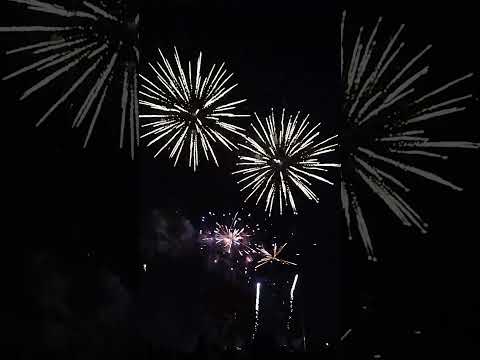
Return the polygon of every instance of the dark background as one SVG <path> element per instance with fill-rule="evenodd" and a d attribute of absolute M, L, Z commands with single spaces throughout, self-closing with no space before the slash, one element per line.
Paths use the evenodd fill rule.
<path fill-rule="evenodd" d="M 119 315 L 97 333 L 109 334 L 113 323 L 123 316 L 123 302 L 96 297 L 99 288 L 115 299 L 145 304 L 144 299 L 162 297 L 161 287 L 154 284 L 184 281 L 185 286 L 171 286 L 173 296 L 193 319 L 200 310 L 194 301 L 180 301 L 195 297 L 201 285 L 195 256 L 170 262 L 145 281 L 140 267 L 143 262 L 140 246 L 143 225 L 155 207 L 172 213 L 178 210 L 194 223 L 210 208 L 237 208 L 242 201 L 233 178 L 229 174 L 235 162 L 232 153 L 220 157 L 221 167 L 203 163 L 196 175 L 183 165 L 176 168 L 164 157 L 152 160 L 153 150 L 141 147 L 136 161 L 130 161 L 128 152 L 117 150 L 118 107 L 113 98 L 103 116 L 110 119 L 95 129 L 89 148 L 82 150 L 84 131 L 70 129 L 68 119 L 73 110 L 67 107 L 59 111 L 38 129 L 33 124 L 55 99 L 45 91 L 23 102 L 16 101 L 29 80 L 28 75 L 1 84 L 6 161 L 4 166 L 6 223 L 3 252 L 4 295 L 3 320 L 17 350 L 27 347 L 43 349 L 40 338 L 51 330 L 51 344 L 63 343 L 56 321 L 44 323 L 52 311 L 38 309 L 39 284 L 49 283 L 47 293 L 67 293 L 68 321 L 64 321 L 77 344 L 96 344 L 84 334 L 90 325 L 79 325 L 84 314 L 104 303 L 113 303 Z M 436 163 L 430 166 L 466 189 L 459 194 L 412 177 L 414 205 L 432 226 L 428 236 L 402 227 L 375 198 L 366 212 L 380 262 L 368 263 L 360 241 L 346 241 L 337 188 L 319 187 L 320 205 L 299 202 L 300 216 L 272 219 L 279 233 L 296 231 L 295 241 L 288 244 L 287 251 L 301 253 L 301 292 L 309 350 L 351 359 L 373 358 L 376 353 L 384 358 L 429 358 L 442 353 L 456 359 L 477 349 L 480 298 L 477 293 L 476 208 L 478 201 L 477 153 L 458 151 L 451 154 L 448 164 Z M 339 25 L 342 8 L 348 9 L 347 26 L 374 25 L 379 14 L 385 16 L 385 25 L 392 33 L 403 21 L 408 25 L 403 37 L 414 54 L 431 42 L 434 46 L 428 60 L 440 82 L 478 69 L 475 12 L 461 3 L 434 6 L 404 2 L 379 6 L 362 2 L 362 6 L 330 2 L 172 1 L 145 1 L 137 3 L 142 15 L 140 31 L 140 74 L 159 46 L 171 56 L 175 44 L 182 58 L 194 59 L 202 50 L 205 64 L 224 60 L 240 85 L 235 90 L 236 98 L 249 98 L 244 110 L 264 114 L 272 107 L 309 113 L 323 122 L 325 134 L 335 133 L 339 111 Z M 437 124 L 439 134 L 478 141 L 478 92 L 471 112 Z M 146 312 L 129 314 L 146 333 L 132 348 L 143 349 L 156 328 L 141 319 L 154 318 Z M 2 24 L 29 22 L 11 5 L 6 21 L 2 6 Z M 17 58 L 1 56 L 3 74 L 16 70 Z M 6 49 L 18 46 L 19 35 L 1 34 Z M 157 320 L 164 323 L 169 316 L 177 327 L 187 324 L 167 314 Z M 52 285 L 51 274 L 70 285 Z M 340 344 L 337 339 L 351 327 L 352 333 Z M 478 75 L 467 85 L 478 91 Z M 166 325 L 162 332 L 174 331 Z M 327 349 L 324 343 L 337 344 Z M 259 218 L 262 211 L 253 211 Z"/>

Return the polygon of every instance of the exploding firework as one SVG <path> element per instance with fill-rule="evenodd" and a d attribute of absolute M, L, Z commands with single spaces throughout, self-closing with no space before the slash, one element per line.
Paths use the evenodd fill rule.
<path fill-rule="evenodd" d="M 29 52 L 35 58 L 30 65 L 26 66 L 3 78 L 7 80 L 28 72 L 34 71 L 38 73 L 43 72 L 45 76 L 21 96 L 22 100 L 48 85 L 69 74 L 75 74 L 75 77 L 62 95 L 37 122 L 38 127 L 59 107 L 73 97 L 74 92 L 83 93 L 82 86 L 87 88 L 88 94 L 76 114 L 72 126 L 79 127 L 88 115 L 92 114 L 89 128 L 84 143 L 84 148 L 89 140 L 100 113 L 109 89 L 117 82 L 122 83 L 120 139 L 120 148 L 124 143 L 126 125 L 130 130 L 130 150 L 133 159 L 135 143 L 138 146 L 139 138 L 138 107 L 137 102 L 137 77 L 136 70 L 139 54 L 136 44 L 138 38 L 137 31 L 139 16 L 131 17 L 122 1 L 118 0 L 112 2 L 109 10 L 99 1 L 94 4 L 85 0 L 74 9 L 43 1 L 29 0 L 7 0 L 11 2 L 26 6 L 28 10 L 38 14 L 48 14 L 52 20 L 46 25 L 0 27 L 0 32 L 42 34 L 47 36 L 31 44 L 8 51 L 7 54 Z"/>
<path fill-rule="evenodd" d="M 262 257 L 258 262 L 254 269 L 257 269 L 266 264 L 276 262 L 286 265 L 296 265 L 298 264 L 291 262 L 282 259 L 278 257 L 288 243 L 283 244 L 277 251 L 277 247 L 276 243 L 274 243 L 273 248 L 273 252 L 271 253 L 269 252 L 264 248 L 263 247 L 259 249 L 259 252 Z"/>
<path fill-rule="evenodd" d="M 274 203 L 278 203 L 280 215 L 284 206 L 290 206 L 295 214 L 297 213 L 292 188 L 297 188 L 310 200 L 317 202 L 320 200 L 312 189 L 311 179 L 333 185 L 333 183 L 319 175 L 326 172 L 331 167 L 340 167 L 338 163 L 328 163 L 320 161 L 320 157 L 325 154 L 334 151 L 337 143 L 326 145 L 338 136 L 335 136 L 320 141 L 319 123 L 312 127 L 306 116 L 300 121 L 300 111 L 295 115 L 286 116 L 283 108 L 279 126 L 277 122 L 272 108 L 271 115 L 267 117 L 264 124 L 255 113 L 257 123 L 251 125 L 256 137 L 245 137 L 246 143 L 240 145 L 244 151 L 239 157 L 237 165 L 240 169 L 233 173 L 242 176 L 238 183 L 244 185 L 240 190 L 249 192 L 245 200 L 246 201 L 255 195 L 257 205 L 264 197 L 266 201 L 265 210 L 271 215 Z"/>
<path fill-rule="evenodd" d="M 201 229 L 200 232 L 201 241 L 205 243 L 216 244 L 214 245 L 219 246 L 228 254 L 234 252 L 241 256 L 245 256 L 252 255 L 255 251 L 250 246 L 251 239 L 255 234 L 256 230 L 259 230 L 259 227 L 253 228 L 236 212 L 232 218 L 230 214 L 225 214 L 215 221 L 215 225 L 213 231 L 208 224 L 206 229 Z M 206 217 L 202 217 L 202 222 L 206 223 Z M 211 212 L 209 213 L 213 218 L 216 214 Z M 246 258 L 247 263 L 251 257 Z M 246 218 L 250 217 L 249 213 Z"/>
<path fill-rule="evenodd" d="M 346 13 L 344 11 L 341 24 L 341 57 L 342 81 L 344 89 L 343 114 L 345 120 L 342 145 L 343 155 L 341 185 L 341 197 L 350 239 L 352 235 L 352 230 L 356 225 L 370 259 L 375 260 L 372 243 L 360 203 L 358 195 L 363 185 L 383 200 L 389 209 L 407 226 L 415 226 L 425 233 L 427 226 L 416 211 L 404 200 L 400 193 L 409 191 L 400 175 L 413 174 L 449 187 L 456 190 L 462 189 L 433 173 L 411 165 L 416 158 L 447 158 L 439 150 L 451 148 L 474 149 L 478 148 L 480 144 L 464 141 L 448 141 L 433 139 L 426 134 L 425 121 L 439 118 L 466 110 L 463 102 L 472 97 L 470 94 L 452 97 L 444 94 L 448 90 L 472 76 L 472 73 L 446 83 L 438 88 L 420 94 L 415 87 L 429 71 L 429 66 L 418 66 L 419 61 L 432 46 L 428 46 L 403 64 L 397 58 L 404 44 L 397 41 L 404 28 L 403 24 L 389 41 L 383 44 L 377 35 L 382 19 L 380 18 L 367 40 L 363 35 L 363 27 L 358 33 L 352 52 L 348 55 L 345 49 L 344 29 Z"/>
<path fill-rule="evenodd" d="M 240 246 L 248 241 L 249 235 L 245 233 L 245 228 L 237 229 L 233 226 L 221 225 L 219 224 L 215 230 L 215 234 L 216 242 L 222 244 L 227 252 L 230 253 L 232 246 Z"/>
<path fill-rule="evenodd" d="M 164 150 L 168 148 L 170 159 L 175 158 L 174 165 L 176 165 L 184 148 L 188 154 L 188 163 L 195 171 L 198 166 L 200 158 L 199 147 L 201 147 L 206 160 L 212 159 L 218 167 L 218 162 L 213 147 L 218 142 L 231 151 L 238 148 L 229 137 L 243 135 L 243 127 L 232 124 L 231 119 L 250 116 L 234 113 L 238 105 L 246 101 L 246 99 L 235 101 L 225 102 L 226 97 L 239 84 L 227 85 L 233 74 L 228 74 L 224 62 L 219 66 L 213 65 L 210 69 L 207 76 L 202 75 L 202 52 L 198 57 L 195 70 L 192 69 L 192 64 L 188 61 L 188 67 L 184 70 L 177 51 L 175 47 L 175 55 L 176 71 L 171 65 L 159 48 L 162 63 L 149 64 L 155 75 L 155 80 L 151 81 L 147 77 L 140 75 L 142 82 L 140 94 L 143 98 L 139 103 L 148 109 L 150 113 L 139 115 L 143 119 L 154 119 L 142 126 L 149 130 L 140 137 L 153 137 L 148 146 L 161 142 L 161 148 L 156 152 L 155 157 Z"/>
<path fill-rule="evenodd" d="M 231 254 L 232 250 L 238 253 L 240 256 L 253 254 L 255 252 L 250 246 L 251 237 L 255 234 L 255 229 L 252 229 L 250 225 L 245 223 L 245 222 L 237 211 L 232 219 L 224 213 L 220 219 L 216 221 L 214 230 L 200 230 L 201 240 L 204 242 L 211 243 L 222 246 L 226 253 Z M 210 212 L 209 215 L 215 216 L 215 213 Z M 202 217 L 202 221 L 205 221 L 206 217 Z M 246 216 L 249 217 L 250 213 Z"/>

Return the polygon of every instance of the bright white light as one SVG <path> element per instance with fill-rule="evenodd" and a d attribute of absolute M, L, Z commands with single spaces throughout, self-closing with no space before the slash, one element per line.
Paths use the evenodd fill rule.
<path fill-rule="evenodd" d="M 252 336 L 252 341 L 254 338 L 258 328 L 259 310 L 259 303 L 260 293 L 261 283 L 259 282 L 257 282 L 256 287 L 256 292 L 255 311 L 255 322 L 253 331 Z"/>
<path fill-rule="evenodd" d="M 293 310 L 293 306 L 294 292 L 298 278 L 298 274 L 296 274 L 290 291 L 290 310 L 288 319 L 287 324 L 287 330 L 290 330 L 290 322 L 292 318 Z"/>
<path fill-rule="evenodd" d="M 290 292 L 290 298 L 292 301 L 294 296 L 294 292 L 297 282 L 298 278 L 298 274 L 296 274 L 294 278 L 294 279 Z"/>
<path fill-rule="evenodd" d="M 146 264 L 143 264 L 143 268 L 146 273 L 147 264 L 146 266 Z"/>
<path fill-rule="evenodd" d="M 258 314 L 259 308 L 259 301 L 260 295 L 261 283 L 259 282 L 257 282 L 256 287 L 256 297 L 255 310 Z"/>
<path fill-rule="evenodd" d="M 318 181 L 333 185 L 332 182 L 323 177 L 327 170 L 333 167 L 341 167 L 336 163 L 322 162 L 323 155 L 334 151 L 338 144 L 331 142 L 338 136 L 333 136 L 325 140 L 321 139 L 318 129 L 320 122 L 316 121 L 314 125 L 308 121 L 308 115 L 304 117 L 298 112 L 294 115 L 285 114 L 285 108 L 281 113 L 280 119 L 276 118 L 272 108 L 271 113 L 263 121 L 255 114 L 256 122 L 251 125 L 253 137 L 245 136 L 245 144 L 239 144 L 241 151 L 237 164 L 238 170 L 234 171 L 240 178 L 237 182 L 242 186 L 241 191 L 246 193 L 245 202 L 252 198 L 256 198 L 256 205 L 261 201 L 265 203 L 265 210 L 271 216 L 273 208 L 278 206 L 279 214 L 283 214 L 283 208 L 290 207 L 295 215 L 297 212 L 294 192 L 301 193 L 307 198 L 318 203 L 319 199 L 312 189 L 312 182 Z"/>
<path fill-rule="evenodd" d="M 214 150 L 214 146 L 222 146 L 231 151 L 238 150 L 234 137 L 244 136 L 244 128 L 231 122 L 237 118 L 251 117 L 249 114 L 236 114 L 236 107 L 247 100 L 230 101 L 226 100 L 230 93 L 238 84 L 229 86 L 228 82 L 233 74 L 228 74 L 223 64 L 219 66 L 213 64 L 207 77 L 202 74 L 202 52 L 196 62 L 195 70 L 188 61 L 188 67 L 182 65 L 178 52 L 175 47 L 174 53 L 175 63 L 171 64 L 159 48 L 161 60 L 150 63 L 153 81 L 144 76 L 140 75 L 142 81 L 140 94 L 143 98 L 138 102 L 148 111 L 139 117 L 148 120 L 141 126 L 149 129 L 141 137 L 153 137 L 147 146 L 158 144 L 160 148 L 155 155 L 155 157 L 163 151 L 169 152 L 169 158 L 173 160 L 175 167 L 181 155 L 185 154 L 189 166 L 196 170 L 202 155 L 208 161 L 213 160 L 218 167 L 219 164 Z"/>

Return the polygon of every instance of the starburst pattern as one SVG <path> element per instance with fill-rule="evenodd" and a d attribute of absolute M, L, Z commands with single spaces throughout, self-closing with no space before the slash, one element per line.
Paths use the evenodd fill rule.
<path fill-rule="evenodd" d="M 135 146 L 139 141 L 139 132 L 137 94 L 137 80 L 136 67 L 139 55 L 136 45 L 139 16 L 130 16 L 125 4 L 119 0 L 113 1 L 109 9 L 100 1 L 91 2 L 83 1 L 74 9 L 45 1 L 27 0 L 8 0 L 9 2 L 26 6 L 26 10 L 32 11 L 38 15 L 47 14 L 51 19 L 47 25 L 0 27 L 0 32 L 42 34 L 47 37 L 30 44 L 8 51 L 7 54 L 29 52 L 35 58 L 30 65 L 26 66 L 3 78 L 7 80 L 28 72 L 45 73 L 44 78 L 23 93 L 22 100 L 50 84 L 70 75 L 74 78 L 62 95 L 37 122 L 38 127 L 58 108 L 77 94 L 83 94 L 82 86 L 87 88 L 88 94 L 77 112 L 73 122 L 73 127 L 80 127 L 88 114 L 92 115 L 84 146 L 88 143 L 109 91 L 117 81 L 122 84 L 121 106 L 120 147 L 124 144 L 126 125 L 130 130 L 130 150 L 133 159 Z"/>
<path fill-rule="evenodd" d="M 255 269 L 257 269 L 263 265 L 275 262 L 286 265 L 296 265 L 298 264 L 285 260 L 284 260 L 279 257 L 281 253 L 287 244 L 287 243 L 283 244 L 280 248 L 277 249 L 277 247 L 276 243 L 274 243 L 272 252 L 267 251 L 265 248 L 259 248 L 259 254 L 262 256 L 255 267 Z"/>
<path fill-rule="evenodd" d="M 243 127 L 231 123 L 233 118 L 249 117 L 249 115 L 234 113 L 238 105 L 244 103 L 247 99 L 225 102 L 226 97 L 239 84 L 227 85 L 233 74 L 228 74 L 224 62 L 218 67 L 215 63 L 211 68 L 206 77 L 202 75 L 202 52 L 196 62 L 196 69 L 192 69 L 192 65 L 189 60 L 187 69 L 183 69 L 176 47 L 175 54 L 176 72 L 160 50 L 161 62 L 149 63 L 150 67 L 155 75 L 155 80 L 149 80 L 146 76 L 140 75 L 142 82 L 140 94 L 143 98 L 139 103 L 146 106 L 150 113 L 140 115 L 141 119 L 156 119 L 141 126 L 149 130 L 140 137 L 154 137 L 148 144 L 148 147 L 158 142 L 161 146 L 155 157 L 164 150 L 170 150 L 169 159 L 175 158 L 174 165 L 178 162 L 184 148 L 188 154 L 188 163 L 195 171 L 198 166 L 200 157 L 199 146 L 207 161 L 211 159 L 219 166 L 213 147 L 218 143 L 231 151 L 238 148 L 235 143 L 230 137 L 243 135 Z"/>
<path fill-rule="evenodd" d="M 215 227 L 213 231 L 210 229 L 200 230 L 201 241 L 221 246 L 227 254 L 231 254 L 233 250 L 235 252 L 241 256 L 253 254 L 255 251 L 250 246 L 250 242 L 255 233 L 255 229 L 251 228 L 239 215 L 237 211 L 232 218 L 224 215 L 222 218 L 215 222 Z"/>
<path fill-rule="evenodd" d="M 462 104 L 470 98 L 471 94 L 460 96 L 449 96 L 444 93 L 473 75 L 468 74 L 421 94 L 416 88 L 429 71 L 429 67 L 417 65 L 431 47 L 430 45 L 403 63 L 399 59 L 399 55 L 405 44 L 398 41 L 404 26 L 403 24 L 385 45 L 378 39 L 378 32 L 382 19 L 380 18 L 368 38 L 364 38 L 363 27 L 359 31 L 352 51 L 347 54 L 344 33 L 346 12 L 344 11 L 341 24 L 341 58 L 342 80 L 344 88 L 343 113 L 345 122 L 344 137 L 342 144 L 344 156 L 342 164 L 341 197 L 350 237 L 355 224 L 362 239 L 369 258 L 375 260 L 372 243 L 358 196 L 363 185 L 383 200 L 390 210 L 407 226 L 415 226 L 423 232 L 427 230 L 427 225 L 413 208 L 401 197 L 401 192 L 406 192 L 410 189 L 404 184 L 402 175 L 413 174 L 457 190 L 462 189 L 432 172 L 422 169 L 411 164 L 416 158 L 447 158 L 438 150 L 449 149 L 478 149 L 480 144 L 463 141 L 447 141 L 434 139 L 426 134 L 425 122 L 464 111 L 466 107 Z"/>
<path fill-rule="evenodd" d="M 319 175 L 325 173 L 331 167 L 339 167 L 339 164 L 320 161 L 320 157 L 325 154 L 334 151 L 337 143 L 326 145 L 338 136 L 335 136 L 319 141 L 320 135 L 318 129 L 321 123 L 311 126 L 307 115 L 300 121 L 300 111 L 295 115 L 286 116 L 283 108 L 280 124 L 277 124 L 273 110 L 263 123 L 255 113 L 256 123 L 251 125 L 256 137 L 246 137 L 246 143 L 240 145 L 244 151 L 239 157 L 237 165 L 240 169 L 234 172 L 242 177 L 237 183 L 245 184 L 240 191 L 250 191 L 245 200 L 246 201 L 256 194 L 256 205 L 265 197 L 266 201 L 265 209 L 271 215 L 274 203 L 278 203 L 280 215 L 284 206 L 290 206 L 296 215 L 297 211 L 292 188 L 297 188 L 310 200 L 318 202 L 318 197 L 312 189 L 312 180 L 318 181 L 333 185 L 331 181 Z"/>

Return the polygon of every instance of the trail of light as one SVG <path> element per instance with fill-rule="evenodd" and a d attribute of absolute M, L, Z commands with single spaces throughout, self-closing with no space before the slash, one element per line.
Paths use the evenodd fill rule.
<path fill-rule="evenodd" d="M 84 145 L 88 142 L 93 130 L 92 126 L 100 117 L 100 113 L 106 101 L 106 84 L 118 75 L 122 76 L 127 72 L 131 75 L 127 77 L 127 88 L 132 94 L 132 100 L 128 102 L 122 91 L 121 100 L 122 111 L 121 126 L 128 111 L 130 115 L 130 121 L 134 123 L 134 128 L 129 135 L 138 143 L 138 114 L 136 96 L 136 65 L 138 61 L 138 49 L 135 45 L 139 20 L 139 16 L 132 22 L 120 1 L 115 1 L 107 10 L 103 1 L 82 1 L 75 5 L 76 9 L 70 9 L 58 4 L 34 0 L 9 0 L 10 3 L 23 5 L 22 9 L 40 16 L 42 20 L 44 14 L 48 15 L 50 20 L 47 26 L 38 25 L 28 26 L 1 26 L 0 32 L 21 33 L 31 33 L 35 36 L 51 37 L 47 40 L 30 40 L 35 42 L 9 51 L 6 54 L 12 54 L 29 51 L 31 55 L 36 57 L 42 54 L 48 54 L 47 58 L 38 59 L 2 79 L 7 80 L 32 70 L 40 71 L 51 68 L 51 73 L 26 90 L 21 97 L 21 101 L 38 90 L 57 82 L 60 76 L 77 71 L 82 75 L 78 78 L 74 76 L 72 82 L 48 111 L 37 123 L 38 125 L 44 122 L 80 85 L 91 86 L 90 91 L 85 91 L 85 97 L 73 121 L 73 127 L 79 126 L 97 100 L 99 105 L 92 114 L 92 120 L 86 135 Z M 93 76 L 96 71 L 105 71 L 98 61 L 104 59 L 106 51 L 109 57 L 119 57 L 113 67 L 108 69 L 107 79 L 101 73 L 97 76 L 101 81 L 88 81 L 87 76 Z M 123 144 L 124 131 L 122 128 L 120 144 Z M 133 106 L 132 112 L 127 110 L 128 106 Z M 111 27 L 113 21 L 118 24 Z M 55 26 L 56 22 L 64 26 Z M 134 149 L 131 147 L 132 159 Z M 121 30 L 122 26 L 126 31 Z"/>
<path fill-rule="evenodd" d="M 296 274 L 294 278 L 294 279 L 290 292 L 290 299 L 293 300 L 294 296 L 294 292 L 298 279 L 298 274 Z"/>
<path fill-rule="evenodd" d="M 294 297 L 294 293 L 298 278 L 298 274 L 296 274 L 294 278 L 292 286 L 290 292 L 290 308 L 289 315 L 287 323 L 287 330 L 290 330 L 291 326 L 291 322 L 293 315 L 293 307 Z"/>
<path fill-rule="evenodd" d="M 259 306 L 260 302 L 260 298 L 261 284 L 262 283 L 258 282 L 256 284 L 256 291 L 255 310 L 255 318 L 254 329 L 252 335 L 252 340 L 254 339 L 256 334 L 258 330 L 259 322 L 259 314 L 260 308 Z"/>
<path fill-rule="evenodd" d="M 349 335 L 352 331 L 351 327 L 350 329 L 349 329 L 344 333 L 340 339 L 340 341 L 344 341 Z"/>
<path fill-rule="evenodd" d="M 350 239 L 355 227 L 363 242 L 369 259 L 375 260 L 372 242 L 358 196 L 363 187 L 372 192 L 382 200 L 395 217 L 407 226 L 413 226 L 423 233 L 427 232 L 427 225 L 420 216 L 403 198 L 401 192 L 409 192 L 409 187 L 405 185 L 402 176 L 413 175 L 432 181 L 458 191 L 463 189 L 434 173 L 408 163 L 421 158 L 443 160 L 449 158 L 436 150 L 449 149 L 479 149 L 480 144 L 476 142 L 460 141 L 434 141 L 426 136 L 414 136 L 426 133 L 426 129 L 420 127 L 427 121 L 453 115 L 466 110 L 465 101 L 473 98 L 472 94 L 449 96 L 446 91 L 454 91 L 453 87 L 464 82 L 472 77 L 472 72 L 425 92 L 420 91 L 420 79 L 426 78 L 429 73 L 429 66 L 422 66 L 418 63 L 433 46 L 429 45 L 412 57 L 407 57 L 405 62 L 399 55 L 405 44 L 399 40 L 405 26 L 401 25 L 389 40 L 383 44 L 379 39 L 378 32 L 382 18 L 379 19 L 367 40 L 364 36 L 364 27 L 359 30 L 350 53 L 346 52 L 345 26 L 346 12 L 343 11 L 341 23 L 341 74 L 343 86 L 343 107 L 345 142 L 341 145 L 345 147 L 344 165 L 349 171 L 342 171 L 341 186 L 341 199 Z"/>

